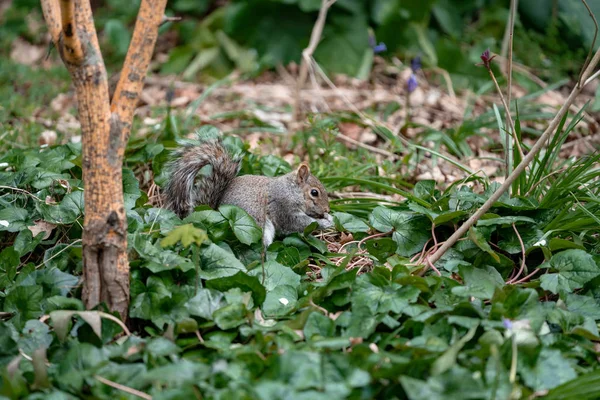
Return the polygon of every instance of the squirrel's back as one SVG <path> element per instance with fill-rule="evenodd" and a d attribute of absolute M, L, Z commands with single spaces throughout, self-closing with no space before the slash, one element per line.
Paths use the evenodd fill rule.
<path fill-rule="evenodd" d="M 227 187 L 238 174 L 240 166 L 239 161 L 235 160 L 218 140 L 209 140 L 201 143 L 186 143 L 173 153 L 174 159 L 167 165 L 172 174 L 165 188 L 164 198 L 166 207 L 174 211 L 178 216 L 183 217 L 187 216 L 197 204 L 206 204 L 213 208 L 217 208 Z"/>

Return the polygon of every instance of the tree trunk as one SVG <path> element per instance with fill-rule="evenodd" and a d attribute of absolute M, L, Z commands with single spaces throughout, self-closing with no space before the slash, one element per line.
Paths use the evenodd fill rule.
<path fill-rule="evenodd" d="M 89 0 L 42 0 L 42 8 L 54 43 L 73 80 L 77 97 L 78 109 L 82 132 L 82 161 L 85 212 L 82 242 L 84 271 L 83 302 L 89 310 L 104 301 L 111 311 L 117 311 L 123 320 L 127 318 L 129 302 L 129 266 L 127 256 L 127 227 L 122 184 L 122 168 L 124 152 L 129 136 L 135 108 L 156 40 L 158 29 L 164 13 L 166 0 L 142 0 L 133 36 L 112 104 L 109 98 L 107 76 L 94 25 Z"/>

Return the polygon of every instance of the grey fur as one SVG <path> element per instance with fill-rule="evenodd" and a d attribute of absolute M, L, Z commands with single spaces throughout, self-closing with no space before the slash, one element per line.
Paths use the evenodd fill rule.
<path fill-rule="evenodd" d="M 219 141 L 212 140 L 199 144 L 187 144 L 174 153 L 175 158 L 169 164 L 171 176 L 165 190 L 166 207 L 173 210 L 181 217 L 187 216 L 196 205 L 207 204 L 215 209 L 222 204 L 234 205 L 243 209 L 256 220 L 257 224 L 264 228 L 266 223 L 270 221 L 278 234 L 285 234 L 302 231 L 315 220 L 322 229 L 332 226 L 332 219 L 330 215 L 326 191 L 319 180 L 311 175 L 307 165 L 303 164 L 297 170 L 276 178 L 254 175 L 236 176 L 239 171 L 239 162 L 233 159 Z M 272 242 L 273 238 L 265 236 L 263 239 L 266 247 Z M 318 190 L 318 195 L 313 197 L 310 190 Z"/>

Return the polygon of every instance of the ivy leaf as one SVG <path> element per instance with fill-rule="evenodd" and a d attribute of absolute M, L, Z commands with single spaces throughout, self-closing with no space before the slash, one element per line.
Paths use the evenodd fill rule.
<path fill-rule="evenodd" d="M 246 271 L 245 267 L 231 252 L 220 247 L 213 243 L 210 243 L 207 247 L 203 247 L 201 253 L 201 262 L 199 274 L 200 278 L 208 280 L 218 278 L 235 275 L 238 271 Z"/>
<path fill-rule="evenodd" d="M 274 290 L 277 287 L 283 285 L 287 285 L 294 288 L 299 288 L 301 277 L 289 268 L 275 261 L 267 261 L 264 265 L 265 278 L 264 279 L 264 286 L 267 292 Z M 256 268 L 247 273 L 251 276 L 258 278 L 258 282 L 263 282 L 263 268 Z"/>
<path fill-rule="evenodd" d="M 26 209 L 15 207 L 6 207 L 0 210 L 0 231 L 17 232 L 26 229 L 29 226 L 34 224 L 30 217 L 29 213 Z"/>
<path fill-rule="evenodd" d="M 363 221 L 359 218 L 351 214 L 342 212 L 334 212 L 333 216 L 339 231 L 347 231 L 352 233 L 361 232 L 368 232 L 369 226 Z"/>
<path fill-rule="evenodd" d="M 213 320 L 213 313 L 217 310 L 225 306 L 227 303 L 224 298 L 223 293 L 213 289 L 208 289 L 200 288 L 195 296 L 186 303 L 186 307 L 190 314 L 196 316 L 209 320 Z"/>
<path fill-rule="evenodd" d="M 264 302 L 262 306 L 262 310 L 267 317 L 281 317 L 286 315 L 293 311 L 296 307 L 298 298 L 296 289 L 294 287 L 287 285 L 281 285 L 276 287 L 272 290 L 268 291 Z"/>
<path fill-rule="evenodd" d="M 11 320 L 17 328 L 22 328 L 27 320 L 39 318 L 43 313 L 42 309 L 43 291 L 41 286 L 37 285 L 33 286 L 18 286 L 9 291 L 5 299 L 4 304 L 3 311 L 14 313 L 13 317 Z"/>
<path fill-rule="evenodd" d="M 48 348 L 52 342 L 53 339 L 48 326 L 42 322 L 36 319 L 27 321 L 22 331 L 22 334 L 18 342 L 18 347 L 24 351 L 27 355 L 32 355 L 34 351 L 40 348 Z"/>
<path fill-rule="evenodd" d="M 221 292 L 225 292 L 232 288 L 238 288 L 243 292 L 251 292 L 255 304 L 262 304 L 265 299 L 266 293 L 265 289 L 262 285 L 257 277 L 249 275 L 241 271 L 239 271 L 234 275 L 226 277 L 213 279 L 206 282 L 206 287 L 208 288 L 217 290 Z"/>
<path fill-rule="evenodd" d="M 526 384 L 531 387 L 536 391 L 546 390 L 554 388 L 577 377 L 577 374 L 572 365 L 572 363 L 565 359 L 559 350 L 544 347 L 541 351 L 536 363 L 533 367 L 528 365 L 526 361 L 519 359 L 519 372 Z"/>
<path fill-rule="evenodd" d="M 36 208 L 44 220 L 53 224 L 59 224 L 66 225 L 74 223 L 83 213 L 83 209 L 84 205 L 83 200 L 83 191 L 78 190 L 70 193 L 67 193 L 59 204 L 36 203 Z"/>
<path fill-rule="evenodd" d="M 557 294 L 561 291 L 565 291 L 569 293 L 576 289 L 583 287 L 583 285 L 600 275 L 600 269 L 592 256 L 583 250 L 575 249 L 569 249 L 553 255 L 549 262 L 545 263 L 541 267 L 549 268 L 558 272 L 542 275 L 540 279 L 542 288 L 551 292 Z"/>
<path fill-rule="evenodd" d="M 189 247 L 193 243 L 199 246 L 208 239 L 208 237 L 205 231 L 196 227 L 192 224 L 184 224 L 176 227 L 172 230 L 161 240 L 160 244 L 163 248 L 175 245 L 180 242 L 185 248 Z"/>
<path fill-rule="evenodd" d="M 248 312 L 244 303 L 240 302 L 235 302 L 237 303 L 230 304 L 220 308 L 218 310 L 214 311 L 212 315 L 216 325 L 222 330 L 226 330 L 235 328 L 247 322 L 247 316 Z"/>
<path fill-rule="evenodd" d="M 496 289 L 504 286 L 504 281 L 502 277 L 496 269 L 490 266 L 486 266 L 482 268 L 478 268 L 468 265 L 459 265 L 459 272 L 464 281 L 464 286 L 452 287 L 452 293 L 459 296 L 469 297 L 471 296 L 482 299 L 491 299 Z"/>
<path fill-rule="evenodd" d="M 335 324 L 333 320 L 322 314 L 318 312 L 312 312 L 308 317 L 304 326 L 303 333 L 304 331 L 304 336 L 308 341 L 316 335 L 322 337 L 332 337 L 335 332 Z"/>
<path fill-rule="evenodd" d="M 397 252 L 399 255 L 407 257 L 417 252 L 422 250 L 424 245 L 429 239 L 431 226 L 426 217 L 410 212 L 400 212 L 381 206 L 375 208 L 370 216 L 370 224 L 377 230 L 381 232 L 393 231 L 392 238 L 398 245 Z"/>
<path fill-rule="evenodd" d="M 262 238 L 262 230 L 257 225 L 254 219 L 244 210 L 238 207 L 230 205 L 223 205 L 219 207 L 219 211 L 229 222 L 229 224 L 238 240 L 244 244 L 248 245 L 259 242 Z"/>

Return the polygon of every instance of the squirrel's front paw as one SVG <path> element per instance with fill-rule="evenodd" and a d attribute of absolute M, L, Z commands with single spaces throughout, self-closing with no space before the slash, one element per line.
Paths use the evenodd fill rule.
<path fill-rule="evenodd" d="M 320 229 L 325 229 L 330 228 L 334 225 L 333 221 L 333 217 L 329 214 L 325 214 L 324 218 L 318 219 L 317 220 L 318 224 Z"/>

